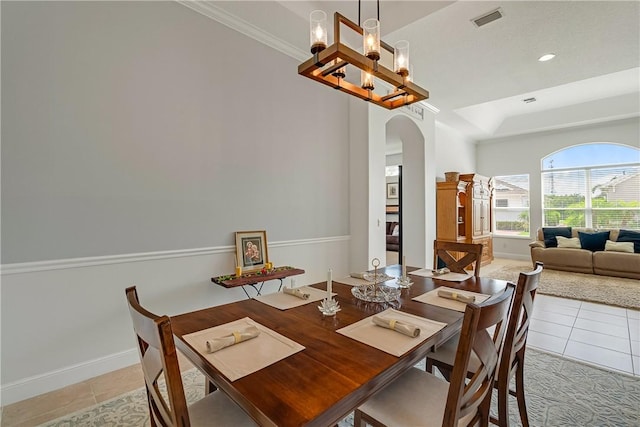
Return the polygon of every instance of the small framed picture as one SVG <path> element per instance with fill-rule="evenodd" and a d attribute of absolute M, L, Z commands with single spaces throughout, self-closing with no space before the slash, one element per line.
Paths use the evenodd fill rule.
<path fill-rule="evenodd" d="M 243 271 L 253 271 L 262 269 L 268 261 L 267 242 L 266 231 L 239 231 L 235 233 L 236 247 L 236 256 L 238 264 L 241 266 Z"/>
<path fill-rule="evenodd" d="M 398 183 L 387 183 L 387 198 L 389 199 L 393 199 L 398 198 Z"/>

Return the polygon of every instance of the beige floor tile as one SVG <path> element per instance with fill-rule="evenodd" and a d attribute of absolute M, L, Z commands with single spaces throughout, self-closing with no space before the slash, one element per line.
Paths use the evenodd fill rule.
<path fill-rule="evenodd" d="M 564 355 L 573 358 L 585 361 L 597 365 L 609 367 L 627 373 L 633 374 L 633 370 L 632 355 L 619 352 L 583 343 L 573 341 L 569 341 L 565 350 Z"/>
<path fill-rule="evenodd" d="M 555 353 L 562 355 L 565 349 L 568 340 L 558 337 L 530 330 L 528 334 L 527 346 Z"/>
<path fill-rule="evenodd" d="M 18 427 L 34 426 L 46 421 L 51 420 L 87 407 L 96 403 L 88 381 L 76 384 L 54 391 L 9 405 L 3 408 L 2 419 L 2 427 Z"/>
<path fill-rule="evenodd" d="M 144 386 L 144 379 L 140 364 L 136 364 L 129 367 L 117 370 L 88 380 L 91 386 L 91 389 L 97 402 L 103 402 L 126 392 L 134 390 Z"/>

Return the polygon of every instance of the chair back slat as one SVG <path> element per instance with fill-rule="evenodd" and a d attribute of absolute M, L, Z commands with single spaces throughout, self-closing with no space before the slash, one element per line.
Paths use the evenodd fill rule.
<path fill-rule="evenodd" d="M 146 388 L 152 426 L 181 427 L 188 427 L 190 424 L 186 401 L 170 320 L 168 316 L 158 316 L 144 309 L 139 303 L 137 292 L 135 286 L 126 289 L 126 295 L 134 330 L 137 336 L 140 357 Z M 166 392 L 162 392 L 158 381 L 164 377 Z"/>
<path fill-rule="evenodd" d="M 474 276 L 479 278 L 483 248 L 483 244 L 476 244 L 442 241 L 434 240 L 434 260 L 433 269 L 438 268 L 438 260 L 440 260 L 450 271 L 463 274 L 467 273 L 466 268 L 472 264 L 474 268 Z"/>
<path fill-rule="evenodd" d="M 498 377 L 506 377 L 507 384 L 511 376 L 513 368 L 519 353 L 524 351 L 526 343 L 530 321 L 533 313 L 533 304 L 538 286 L 540 277 L 543 270 L 543 264 L 537 261 L 535 270 L 528 272 L 520 272 L 518 282 L 514 298 L 513 308 L 511 312 L 505 337 L 505 342 L 501 359 L 500 370 Z"/>
<path fill-rule="evenodd" d="M 499 359 L 504 341 L 506 322 L 512 305 L 515 285 L 509 282 L 507 288 L 500 295 L 491 298 L 480 305 L 468 304 L 466 308 L 459 342 L 453 367 L 443 423 L 443 427 L 453 427 L 458 425 L 458 420 L 470 414 L 475 414 L 472 423 L 479 421 L 484 425 L 488 422 L 490 401 Z M 472 351 L 479 361 L 479 368 L 467 382 L 466 382 Z M 496 326 L 496 333 L 490 334 L 486 328 Z"/>

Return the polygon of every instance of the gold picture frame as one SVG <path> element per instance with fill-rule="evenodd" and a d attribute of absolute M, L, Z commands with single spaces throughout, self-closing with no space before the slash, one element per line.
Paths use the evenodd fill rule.
<path fill-rule="evenodd" d="M 238 231 L 235 233 L 236 251 L 236 257 L 238 265 L 242 267 L 242 271 L 246 272 L 259 270 L 263 268 L 268 261 L 267 239 L 265 229 L 258 231 Z"/>

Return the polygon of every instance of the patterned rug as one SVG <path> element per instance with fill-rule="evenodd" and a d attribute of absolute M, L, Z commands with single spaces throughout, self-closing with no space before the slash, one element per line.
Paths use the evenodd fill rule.
<path fill-rule="evenodd" d="M 636 427 L 640 425 L 640 378 L 612 372 L 532 349 L 528 349 L 525 364 L 525 384 L 530 424 L 534 426 L 601 426 Z M 44 424 L 48 427 L 97 426 L 114 426 L 132 427 L 149 425 L 148 410 L 144 388 L 124 394 L 106 402 Z M 184 387 L 188 402 L 193 402 L 204 396 L 204 378 L 199 371 L 193 369 L 183 374 Z M 512 399 L 510 403 L 510 417 L 511 425 L 520 426 L 516 402 Z M 339 423 L 339 427 L 349 427 L 353 425 L 353 419 L 351 415 Z"/>
<path fill-rule="evenodd" d="M 542 273 L 538 292 L 543 294 L 599 303 L 634 309 L 640 309 L 640 280 L 590 274 L 586 274 L 545 269 Z M 516 282 L 521 271 L 529 271 L 533 268 L 528 264 L 504 266 L 494 271 L 480 275 Z"/>

